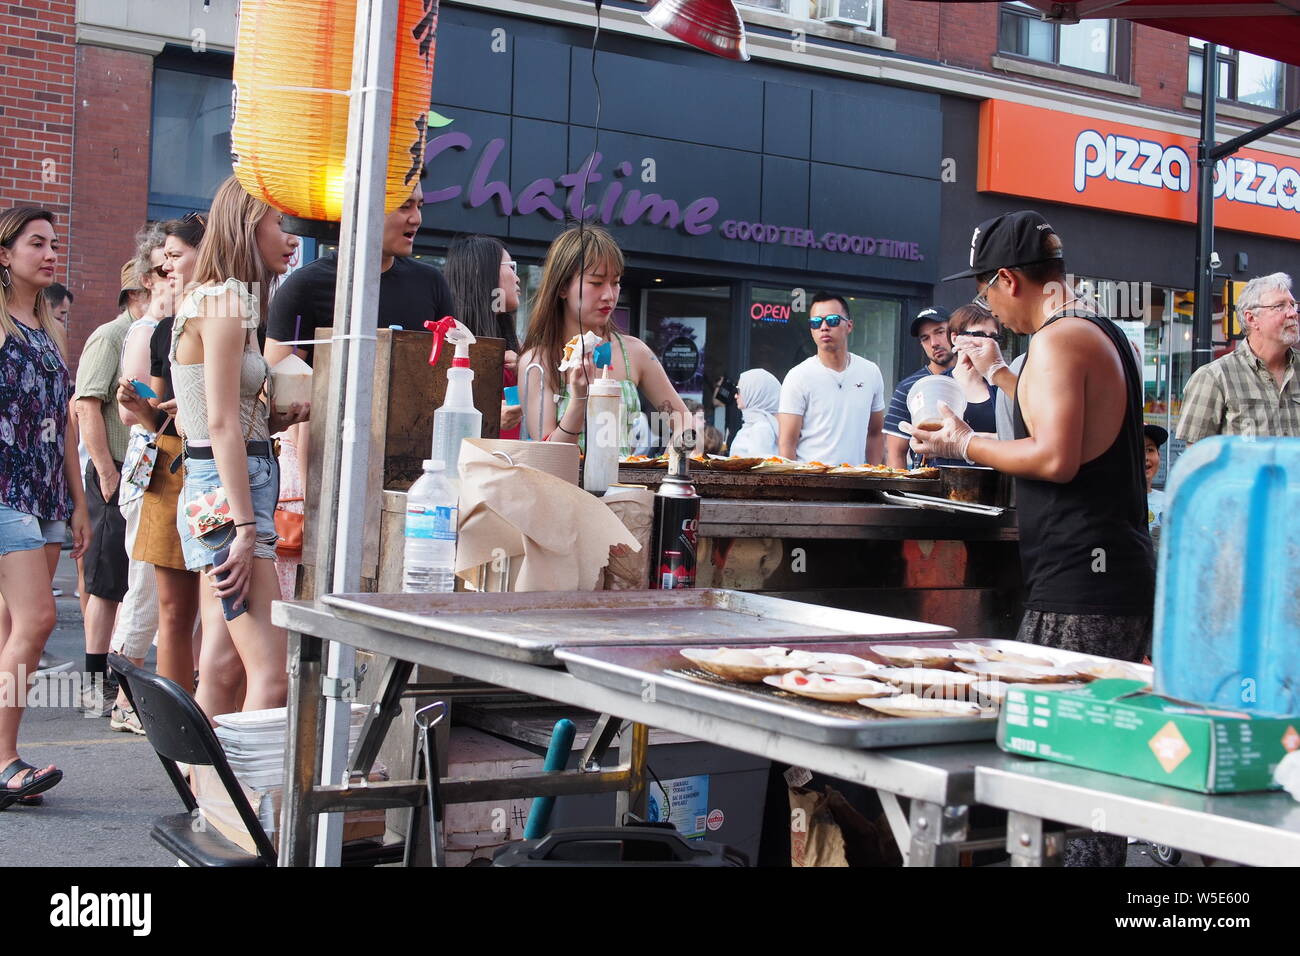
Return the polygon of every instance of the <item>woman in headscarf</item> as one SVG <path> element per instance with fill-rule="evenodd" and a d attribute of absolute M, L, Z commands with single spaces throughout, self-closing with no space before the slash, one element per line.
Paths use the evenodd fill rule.
<path fill-rule="evenodd" d="M 780 383 L 768 370 L 755 368 L 742 373 L 737 385 L 737 406 L 742 412 L 744 423 L 729 447 L 731 455 L 737 457 L 774 457 L 778 455 L 778 427 L 776 419 L 780 395 Z"/>

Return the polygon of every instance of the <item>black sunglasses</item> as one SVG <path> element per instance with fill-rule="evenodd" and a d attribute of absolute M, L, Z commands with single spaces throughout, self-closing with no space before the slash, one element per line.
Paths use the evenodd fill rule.
<path fill-rule="evenodd" d="M 952 333 L 953 337 L 962 336 L 967 336 L 981 338 L 992 339 L 996 340 L 1000 338 L 999 334 L 976 330 L 968 330 L 959 332 Z"/>
<path fill-rule="evenodd" d="M 836 328 L 843 322 L 848 320 L 847 318 L 838 314 L 831 314 L 821 317 L 811 317 L 809 320 L 809 325 L 812 330 L 819 330 L 823 322 L 830 328 Z"/>

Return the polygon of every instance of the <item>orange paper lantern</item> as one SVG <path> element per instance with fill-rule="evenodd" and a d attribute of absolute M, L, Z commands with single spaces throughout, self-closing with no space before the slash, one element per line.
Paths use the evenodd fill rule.
<path fill-rule="evenodd" d="M 241 0 L 234 66 L 232 146 L 234 173 L 247 191 L 284 213 L 306 220 L 338 222 L 342 214 L 347 133 L 357 0 Z M 403 204 L 418 183 L 422 165 L 433 72 L 438 0 L 401 0 L 393 82 L 394 91 L 386 183 L 386 213 Z"/>

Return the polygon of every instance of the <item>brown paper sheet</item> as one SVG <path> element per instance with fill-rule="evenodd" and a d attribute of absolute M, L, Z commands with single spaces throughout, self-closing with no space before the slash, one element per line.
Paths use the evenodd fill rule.
<path fill-rule="evenodd" d="M 478 566 L 508 557 L 511 561 L 511 591 L 594 591 L 610 558 L 610 548 L 620 544 L 636 550 L 640 544 L 607 505 L 564 479 L 523 464 L 511 464 L 493 454 L 478 441 L 468 440 L 462 443 L 460 459 L 461 490 L 456 572 L 463 580 L 476 580 Z"/>

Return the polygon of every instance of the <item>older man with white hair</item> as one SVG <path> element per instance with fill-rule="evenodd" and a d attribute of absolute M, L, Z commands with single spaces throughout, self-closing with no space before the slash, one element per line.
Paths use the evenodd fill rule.
<path fill-rule="evenodd" d="M 1300 339 L 1300 320 L 1289 274 L 1280 272 L 1255 278 L 1246 284 L 1236 305 L 1247 333 L 1235 350 L 1194 372 L 1185 389 L 1177 437 L 1190 443 L 1215 434 L 1300 437 L 1300 354 L 1295 347 Z"/>

